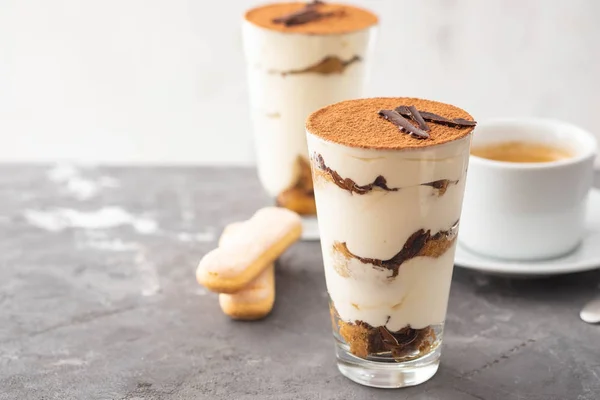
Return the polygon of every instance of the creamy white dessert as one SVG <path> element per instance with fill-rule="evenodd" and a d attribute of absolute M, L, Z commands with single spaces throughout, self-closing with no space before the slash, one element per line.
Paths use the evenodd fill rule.
<path fill-rule="evenodd" d="M 398 350 L 401 346 L 387 348 L 386 342 L 402 342 L 395 339 L 377 339 L 378 329 L 384 329 L 384 334 L 413 335 L 411 342 L 421 332 L 420 340 L 427 341 L 427 348 L 431 347 L 445 319 L 453 267 L 454 255 L 469 156 L 470 136 L 474 123 L 467 113 L 455 107 L 425 100 L 401 98 L 381 98 L 349 101 L 332 105 L 312 114 L 307 121 L 307 137 L 312 169 L 326 280 L 333 311 L 340 320 L 340 334 L 345 340 L 365 343 L 350 343 L 352 351 L 362 357 L 387 350 Z M 428 121 L 425 139 L 415 138 L 379 114 L 380 110 L 412 105 L 431 119 L 427 112 L 446 117 L 448 126 Z M 395 116 L 416 127 L 409 114 Z M 351 329 L 361 330 L 359 335 Z"/>
<path fill-rule="evenodd" d="M 379 176 L 385 177 L 387 186 L 398 191 L 386 191 L 376 188 L 365 194 L 350 193 L 319 174 L 315 174 L 314 182 L 327 287 L 331 299 L 341 319 L 348 322 L 363 321 L 374 327 L 384 325 L 393 332 L 408 326 L 417 329 L 442 323 L 445 317 L 454 259 L 456 224 L 460 217 L 470 140 L 466 138 L 431 149 L 400 151 L 381 151 L 348 147 L 325 141 L 313 135 L 307 135 L 310 152 L 321 155 L 327 166 L 345 178 L 350 178 L 359 186 L 371 184 Z M 401 250 L 410 236 L 422 229 L 431 233 L 448 232 L 448 239 L 453 241 L 450 247 L 437 258 L 418 256 L 405 261 L 399 268 L 397 276 L 392 277 L 392 271 L 366 264 L 354 258 L 348 258 L 336 248 L 336 243 L 345 243 L 349 252 L 364 258 L 390 260 Z M 448 180 L 447 188 L 444 193 L 426 183 Z"/>
<path fill-rule="evenodd" d="M 308 161 L 304 122 L 310 113 L 326 105 L 362 95 L 367 73 L 367 62 L 374 37 L 374 25 L 377 20 L 374 15 L 354 7 L 331 4 L 322 5 L 317 8 L 323 12 L 346 12 L 339 16 L 326 17 L 315 21 L 288 27 L 271 22 L 274 17 L 285 15 L 304 7 L 306 3 L 280 3 L 249 10 L 243 23 L 243 37 L 247 68 L 248 84 L 259 175 L 262 185 L 273 198 L 297 184 L 301 172 L 301 159 Z"/>

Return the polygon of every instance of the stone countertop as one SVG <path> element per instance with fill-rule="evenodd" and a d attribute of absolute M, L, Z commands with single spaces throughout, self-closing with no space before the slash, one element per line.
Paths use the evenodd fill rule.
<path fill-rule="evenodd" d="M 493 277 L 457 268 L 453 279 L 441 365 L 436 377 L 419 387 L 397 390 L 380 390 L 360 386 L 343 377 L 336 368 L 319 243 L 305 241 L 294 246 L 280 259 L 277 271 L 277 300 L 272 314 L 262 322 L 231 322 L 219 309 L 216 296 L 195 283 L 195 268 L 201 256 L 215 246 L 216 237 L 227 223 L 247 218 L 255 209 L 267 203 L 252 169 L 182 168 L 83 168 L 28 166 L 2 166 L 0 174 L 0 399 L 242 399 L 377 399 L 510 400 L 594 400 L 600 398 L 600 326 L 586 325 L 577 318 L 581 306 L 599 292 L 600 271 L 530 281 Z"/>

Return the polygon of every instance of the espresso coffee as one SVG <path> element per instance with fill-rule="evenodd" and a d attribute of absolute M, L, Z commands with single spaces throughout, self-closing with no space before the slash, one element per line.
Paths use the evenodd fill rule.
<path fill-rule="evenodd" d="M 492 160 L 499 161 L 521 163 L 539 163 L 550 162 L 569 158 L 572 156 L 570 152 L 564 149 L 545 144 L 531 142 L 512 141 L 508 142 L 502 142 L 490 145 L 471 148 L 471 154 L 475 156 Z"/>

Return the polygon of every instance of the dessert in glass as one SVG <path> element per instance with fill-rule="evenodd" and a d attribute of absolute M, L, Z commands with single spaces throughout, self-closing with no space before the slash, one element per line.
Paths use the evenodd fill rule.
<path fill-rule="evenodd" d="M 438 369 L 444 324 L 452 274 L 455 249 L 469 157 L 470 140 L 475 123 L 468 113 L 454 106 L 433 101 L 410 98 L 374 98 L 345 101 L 328 106 L 310 114 L 306 125 L 324 264 L 339 370 L 353 381 L 369 386 L 389 388 L 417 385 L 431 378 Z"/>
<path fill-rule="evenodd" d="M 259 178 L 266 192 L 275 199 L 278 205 L 291 209 L 304 217 L 304 238 L 318 238 L 315 216 L 315 204 L 304 128 L 305 120 L 310 113 L 331 103 L 362 96 L 367 74 L 367 65 L 378 19 L 373 13 L 354 6 L 315 1 L 311 3 L 293 2 L 267 4 L 247 11 L 243 23 L 243 38 Z"/>

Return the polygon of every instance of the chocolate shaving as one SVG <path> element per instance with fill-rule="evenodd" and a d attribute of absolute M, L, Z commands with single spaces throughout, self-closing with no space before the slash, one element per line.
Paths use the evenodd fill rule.
<path fill-rule="evenodd" d="M 418 112 L 425 121 L 426 121 L 457 128 L 470 127 L 476 126 L 476 121 L 472 121 L 461 118 L 451 119 L 446 118 L 442 116 L 429 112 L 418 110 Z M 405 117 L 412 117 L 413 115 L 409 107 L 405 106 L 400 106 L 395 109 L 395 111 Z"/>
<path fill-rule="evenodd" d="M 421 129 L 425 131 L 430 131 L 430 128 L 425 121 L 418 110 L 413 106 L 412 105 L 408 107 L 412 117 L 418 124 Z"/>
<path fill-rule="evenodd" d="M 379 114 L 387 120 L 391 122 L 398 127 L 400 131 L 406 132 L 416 138 L 425 139 L 429 138 L 429 134 L 421 129 L 413 125 L 406 119 L 396 111 L 392 110 L 380 110 Z"/>
<path fill-rule="evenodd" d="M 311 3 L 307 4 L 304 8 L 290 14 L 273 19 L 273 22 L 277 24 L 283 24 L 287 27 L 304 24 L 310 22 L 318 20 L 335 15 L 335 12 L 331 12 L 323 13 L 318 11 L 317 7 L 325 3 L 321 1 L 314 1 Z"/>
<path fill-rule="evenodd" d="M 430 128 L 425 121 L 422 116 L 420 112 L 415 107 L 411 105 L 412 106 L 401 106 L 397 107 L 394 111 L 398 112 L 400 114 L 405 117 L 408 117 L 412 119 L 417 122 L 420 128 L 426 131 L 430 131 Z"/>
<path fill-rule="evenodd" d="M 361 257 L 350 252 L 345 242 L 338 242 L 334 243 L 334 249 L 340 252 L 346 257 L 351 257 L 356 259 L 365 264 L 371 264 L 378 268 L 393 271 L 389 278 L 392 279 L 398 275 L 400 266 L 405 262 L 415 257 L 420 256 L 439 257 L 447 251 L 455 240 L 458 224 L 458 220 L 449 230 L 439 232 L 434 235 L 428 230 L 421 229 L 411 235 L 406 241 L 402 249 L 394 256 L 387 260 Z"/>
<path fill-rule="evenodd" d="M 339 187 L 352 193 L 355 193 L 361 195 L 368 193 L 377 188 L 387 191 L 398 191 L 398 188 L 388 188 L 386 179 L 382 175 L 377 176 L 373 182 L 365 185 L 358 185 L 350 178 L 342 178 L 339 173 L 326 165 L 321 154 L 314 154 L 313 157 L 314 163 L 314 167 L 326 174 L 331 181 Z"/>
<path fill-rule="evenodd" d="M 408 106 L 401 105 L 401 106 L 396 107 L 394 110 L 403 116 L 411 118 L 412 116 L 412 114 Z"/>

